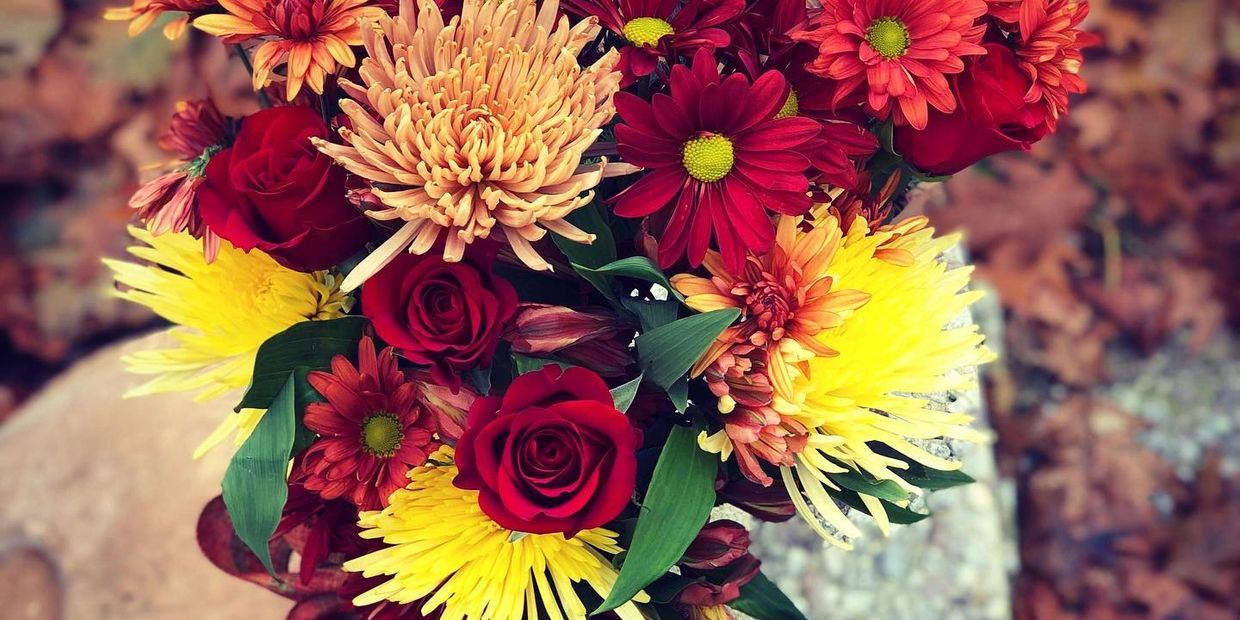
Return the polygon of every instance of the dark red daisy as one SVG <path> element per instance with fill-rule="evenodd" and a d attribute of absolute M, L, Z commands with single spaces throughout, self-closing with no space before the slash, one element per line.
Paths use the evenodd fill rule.
<path fill-rule="evenodd" d="M 801 149 L 820 132 L 819 122 L 796 116 L 776 118 L 790 93 L 783 77 L 776 71 L 765 72 L 752 83 L 742 73 L 722 77 L 712 54 L 699 50 L 691 67 L 676 65 L 670 75 L 670 94 L 655 94 L 650 102 L 628 93 L 618 93 L 614 101 L 622 121 L 615 129 L 619 153 L 625 161 L 652 171 L 614 198 L 616 215 L 637 219 L 665 210 L 667 219 L 659 244 L 658 257 L 660 265 L 668 268 L 686 254 L 692 266 L 700 265 L 714 238 L 727 265 L 740 269 L 747 252 L 759 254 L 768 250 L 775 234 L 769 211 L 798 216 L 810 208 L 809 181 L 805 173 L 811 164 Z"/>
<path fill-rule="evenodd" d="M 654 73 L 660 58 L 672 58 L 675 54 L 690 55 L 702 48 L 711 49 L 729 46 L 730 36 L 720 26 L 737 17 L 745 8 L 745 0 L 720 0 L 713 2 L 698 0 L 564 0 L 560 4 L 567 13 L 597 17 L 602 25 L 624 38 L 631 44 L 622 48 L 618 68 L 624 75 L 623 85 L 627 85 L 639 78 Z"/>
<path fill-rule="evenodd" d="M 308 375 L 309 382 L 327 401 L 308 405 L 304 417 L 305 425 L 320 436 L 302 455 L 299 478 L 307 489 L 315 491 L 325 499 L 345 498 L 363 510 L 377 510 L 386 506 L 390 495 L 407 484 L 407 473 L 412 468 L 422 465 L 437 447 L 434 435 L 436 428 L 435 416 L 422 404 L 417 386 L 398 368 L 391 346 L 377 354 L 372 338 L 364 337 L 359 344 L 359 362 L 356 368 L 343 356 L 333 358 L 330 372 L 315 371 Z"/>
<path fill-rule="evenodd" d="M 876 136 L 864 128 L 868 118 L 861 107 L 865 97 L 857 95 L 836 102 L 837 82 L 822 78 L 808 71 L 805 66 L 816 57 L 817 53 L 811 46 L 799 44 L 785 49 L 784 53 L 769 58 L 764 65 L 764 70 L 778 70 L 789 84 L 788 96 L 776 117 L 799 116 L 812 119 L 820 124 L 821 130 L 802 150 L 818 173 L 811 180 L 843 188 L 856 188 L 859 163 L 867 159 L 877 151 L 879 144 Z"/>

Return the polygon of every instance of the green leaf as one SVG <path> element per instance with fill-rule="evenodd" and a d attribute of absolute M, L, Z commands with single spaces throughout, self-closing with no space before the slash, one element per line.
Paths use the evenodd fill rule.
<path fill-rule="evenodd" d="M 286 380 L 252 434 L 233 456 L 222 482 L 223 499 L 238 536 L 258 557 L 270 573 L 275 574 L 267 544 L 280 520 L 288 492 L 286 477 L 290 454 L 296 432 L 296 391 L 294 375 L 286 373 Z"/>
<path fill-rule="evenodd" d="M 637 393 L 639 387 L 643 379 L 643 375 L 640 375 L 634 379 L 611 390 L 615 408 L 622 412 L 627 412 L 633 401 Z"/>
<path fill-rule="evenodd" d="M 301 322 L 270 338 L 259 347 L 251 382 L 241 402 L 235 408 L 236 412 L 246 408 L 266 409 L 281 389 L 290 373 L 299 366 L 311 369 L 329 369 L 331 358 L 340 353 L 352 357 L 356 355 L 357 344 L 368 321 L 363 317 L 345 317 L 331 320 Z"/>
<path fill-rule="evenodd" d="M 611 592 L 594 614 L 612 610 L 628 601 L 645 587 L 667 573 L 680 558 L 706 521 L 715 501 L 714 484 L 718 466 L 718 458 L 701 450 L 697 444 L 697 429 L 678 426 L 673 429 L 659 457 L 639 515 L 632 543 Z"/>
<path fill-rule="evenodd" d="M 675 408 L 677 413 L 683 414 L 687 411 L 689 403 L 688 390 L 688 381 L 687 377 L 682 376 L 667 389 L 667 394 Z"/>
<path fill-rule="evenodd" d="M 600 205 L 594 203 L 586 207 L 575 211 L 566 218 L 570 222 L 586 232 L 596 235 L 594 243 L 589 245 L 577 243 L 553 233 L 552 238 L 555 244 L 568 259 L 575 270 L 598 290 L 614 305 L 619 301 L 611 287 L 612 280 L 609 276 L 581 270 L 604 266 L 616 260 L 616 250 L 613 235 Z"/>
<path fill-rule="evenodd" d="M 529 372 L 536 371 L 550 364 L 558 365 L 562 368 L 566 368 L 571 367 L 571 365 L 560 361 L 543 358 L 532 357 L 513 353 L 512 357 L 514 368 L 518 376 L 522 375 Z"/>
<path fill-rule="evenodd" d="M 664 389 L 669 388 L 688 371 L 720 334 L 739 317 L 740 309 L 726 308 L 705 313 L 693 315 L 656 328 L 637 337 L 636 342 L 641 366 L 649 379 Z"/>
<path fill-rule="evenodd" d="M 322 402 L 326 400 L 307 380 L 307 376 L 311 369 L 304 367 L 296 367 L 291 375 L 294 387 L 294 417 L 296 421 L 294 442 L 290 452 L 290 457 L 295 456 L 307 448 L 316 439 L 316 434 L 308 429 L 304 424 L 304 416 L 306 407 L 311 403 Z"/>
<path fill-rule="evenodd" d="M 850 470 L 846 473 L 832 473 L 826 474 L 830 479 L 841 487 L 863 494 L 890 501 L 896 502 L 908 499 L 908 493 L 896 482 L 892 480 L 878 480 L 863 473 Z"/>
<path fill-rule="evenodd" d="M 643 332 L 648 332 L 676 320 L 680 306 L 678 302 L 670 300 L 661 301 L 657 300 L 645 300 L 633 298 L 625 298 L 621 302 L 624 307 L 638 317 Z"/>
<path fill-rule="evenodd" d="M 615 277 L 622 276 L 634 278 L 661 285 L 673 296 L 678 300 L 683 301 L 683 297 L 677 290 L 673 288 L 667 276 L 649 259 L 643 256 L 633 256 L 614 261 L 599 267 L 592 267 L 585 265 L 574 264 L 574 268 L 581 272 Z"/>
<path fill-rule="evenodd" d="M 928 467 L 911 459 L 886 445 L 878 442 L 869 442 L 868 445 L 876 452 L 884 456 L 896 459 L 906 463 L 907 467 L 902 469 L 892 467 L 893 472 L 911 485 L 928 490 L 940 490 L 975 482 L 974 478 L 960 470 L 940 470 Z"/>
<path fill-rule="evenodd" d="M 929 517 L 929 514 L 916 512 L 885 500 L 879 499 L 891 523 L 896 524 L 910 524 L 919 522 Z M 852 508 L 866 514 L 872 514 L 856 492 L 848 490 L 838 491 L 832 489 L 828 491 L 832 497 L 840 500 Z"/>
<path fill-rule="evenodd" d="M 602 209 L 597 202 L 572 212 L 566 219 L 572 224 L 584 231 L 596 235 L 596 240 L 591 244 L 582 244 L 567 239 L 552 232 L 552 240 L 572 264 L 593 268 L 604 266 L 616 260 L 617 253 L 611 228 L 607 223 Z"/>
<path fill-rule="evenodd" d="M 729 607 L 753 617 L 757 620 L 807 620 L 801 612 L 773 582 L 760 571 L 751 581 L 740 588 L 740 597 L 728 604 Z"/>

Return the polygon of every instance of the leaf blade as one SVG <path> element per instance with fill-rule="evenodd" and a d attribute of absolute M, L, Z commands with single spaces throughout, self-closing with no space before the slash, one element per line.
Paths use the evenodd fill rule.
<path fill-rule="evenodd" d="M 359 316 L 349 316 L 330 320 L 301 322 L 270 338 L 260 346 L 256 356 L 253 376 L 242 400 L 235 408 L 235 412 L 245 408 L 266 409 L 275 398 L 284 384 L 288 374 L 299 366 L 311 369 L 329 369 L 331 358 L 338 354 L 353 356 L 368 320 Z"/>
<path fill-rule="evenodd" d="M 234 455 L 222 481 L 223 496 L 225 504 L 238 536 L 258 557 L 270 573 L 275 574 L 268 545 L 282 515 L 288 492 L 286 479 L 289 457 L 296 433 L 296 397 L 295 376 L 287 373 L 285 382 L 252 434 Z"/>
<path fill-rule="evenodd" d="M 779 588 L 779 587 L 760 571 L 751 581 L 740 588 L 740 597 L 727 605 L 758 620 L 806 620 L 805 616 Z"/>
<path fill-rule="evenodd" d="M 682 556 L 707 519 L 715 501 L 714 482 L 718 467 L 717 458 L 697 448 L 696 428 L 677 426 L 672 431 L 660 455 L 636 525 L 633 540 L 615 583 L 603 604 L 592 613 L 599 614 L 619 607 L 667 572 Z"/>
<path fill-rule="evenodd" d="M 654 329 L 637 337 L 636 343 L 642 368 L 650 380 L 664 389 L 668 389 L 687 372 L 719 335 L 739 317 L 740 310 L 735 308 L 725 308 L 683 318 Z"/>

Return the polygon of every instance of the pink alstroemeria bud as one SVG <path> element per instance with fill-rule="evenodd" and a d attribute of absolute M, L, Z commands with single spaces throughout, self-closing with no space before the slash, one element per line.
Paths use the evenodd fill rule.
<path fill-rule="evenodd" d="M 504 338 L 511 343 L 513 352 L 532 355 L 554 354 L 571 363 L 589 368 L 604 377 L 622 376 L 633 361 L 628 351 L 629 331 L 621 320 L 605 310 L 576 310 L 561 306 L 531 303 L 520 304 Z"/>
<path fill-rule="evenodd" d="M 747 553 L 750 545 L 750 537 L 745 527 L 734 521 L 725 519 L 712 522 L 703 527 L 697 536 L 687 549 L 680 561 L 681 565 L 694 569 L 703 570 L 717 569 L 729 565 Z"/>

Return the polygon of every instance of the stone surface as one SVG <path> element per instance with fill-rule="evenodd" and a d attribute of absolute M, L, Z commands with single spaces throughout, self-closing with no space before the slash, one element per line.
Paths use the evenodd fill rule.
<path fill-rule="evenodd" d="M 219 572 L 199 552 L 194 534 L 199 509 L 216 494 L 229 454 L 221 449 L 195 463 L 190 453 L 230 409 L 228 400 L 195 405 L 187 395 L 169 395 L 122 401 L 120 394 L 140 380 L 124 373 L 118 358 L 124 352 L 154 346 L 157 335 L 99 351 L 48 385 L 0 429 L 0 547 L 0 619 L 53 620 L 272 619 L 283 618 L 291 604 L 283 598 Z"/>
<path fill-rule="evenodd" d="M 1190 350 L 1183 339 L 1170 343 L 1151 355 L 1116 347 L 1112 354 L 1111 367 L 1115 380 L 1098 390 L 1101 394 L 1149 423 L 1149 428 L 1141 437 L 1142 441 L 1172 465 L 1182 480 L 1189 481 L 1195 477 L 1202 459 L 1209 449 L 1219 450 L 1223 475 L 1230 476 L 1240 475 L 1240 413 L 1240 346 L 1240 341 L 1230 332 L 1223 330 L 1200 351 Z"/>

